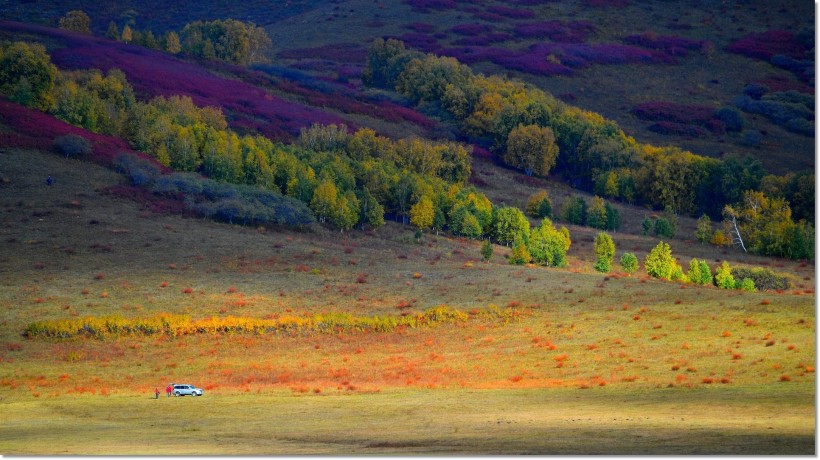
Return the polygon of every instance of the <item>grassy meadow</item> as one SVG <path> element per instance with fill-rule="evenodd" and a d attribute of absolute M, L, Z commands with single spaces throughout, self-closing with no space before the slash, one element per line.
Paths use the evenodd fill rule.
<path fill-rule="evenodd" d="M 713 267 L 724 259 L 735 265 L 764 266 L 792 276 L 793 287 L 787 291 L 746 293 L 653 280 L 642 272 L 598 274 L 593 269 L 592 230 L 570 226 L 573 241 L 567 269 L 508 265 L 506 248 L 497 245 L 491 262 L 480 262 L 479 242 L 427 234 L 417 243 L 411 227 L 390 223 L 374 232 L 317 230 L 305 233 L 228 225 L 194 218 L 155 213 L 135 201 L 117 197 L 108 190 L 125 179 L 108 169 L 49 153 L 11 148 L 0 150 L 0 325 L 0 452 L 7 454 L 463 454 L 594 454 L 815 454 L 815 266 L 798 261 L 759 258 L 674 238 L 669 245 L 684 267 L 691 257 L 705 258 Z M 381 331 L 332 328 L 246 333 L 131 334 L 61 339 L 27 338 L 22 335 L 31 322 L 114 317 L 134 321 L 163 314 L 234 321 L 338 314 L 399 319 L 442 305 L 466 313 L 461 319 Z M 491 198 L 515 180 L 514 174 L 479 162 L 474 166 Z M 642 260 L 657 239 L 616 232 L 617 258 L 627 250 Z M 171 382 L 191 383 L 206 389 L 203 398 L 153 398 L 153 391 Z M 44 185 L 48 174 L 56 178 L 53 186 Z"/>

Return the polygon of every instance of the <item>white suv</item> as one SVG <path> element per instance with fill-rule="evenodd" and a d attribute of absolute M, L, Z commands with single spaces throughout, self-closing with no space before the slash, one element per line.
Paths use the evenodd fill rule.
<path fill-rule="evenodd" d="M 192 385 L 182 384 L 173 384 L 173 396 L 182 396 L 186 395 L 201 396 L 203 395 L 203 390 Z"/>

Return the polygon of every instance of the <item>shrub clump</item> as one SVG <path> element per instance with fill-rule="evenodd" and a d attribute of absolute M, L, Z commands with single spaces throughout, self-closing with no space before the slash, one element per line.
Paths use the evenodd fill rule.
<path fill-rule="evenodd" d="M 753 280 L 749 278 L 744 278 L 736 281 L 735 286 L 736 289 L 750 292 L 754 292 L 756 289 L 755 284 Z"/>
<path fill-rule="evenodd" d="M 714 280 L 714 284 L 718 287 L 724 289 L 733 289 L 735 286 L 735 280 L 732 274 L 730 266 L 728 262 L 724 261 L 717 269 L 715 273 Z"/>
<path fill-rule="evenodd" d="M 753 283 L 756 289 L 761 290 L 785 290 L 790 288 L 792 283 L 786 275 L 778 274 L 768 269 L 760 267 L 750 268 L 741 267 L 731 268 L 731 273 L 734 278 L 739 280 L 750 279 Z"/>
<path fill-rule="evenodd" d="M 176 196 L 182 195 L 187 208 L 198 215 L 233 224 L 253 225 L 270 224 L 299 228 L 311 226 L 316 220 L 308 207 L 302 202 L 275 192 L 247 185 L 223 183 L 204 178 L 194 173 L 174 173 L 156 178 L 150 189 L 157 194 Z"/>
<path fill-rule="evenodd" d="M 89 140 L 82 136 L 71 134 L 60 136 L 54 139 L 53 144 L 56 150 L 67 158 L 72 156 L 77 157 L 90 155 L 92 151 L 92 147 Z"/>
<path fill-rule="evenodd" d="M 623 271 L 629 274 L 634 273 L 638 268 L 638 260 L 636 256 L 632 253 L 625 253 L 621 256 L 620 263 Z"/>
<path fill-rule="evenodd" d="M 127 176 L 131 181 L 133 185 L 141 186 L 151 184 L 161 173 L 160 166 L 149 160 L 133 154 L 126 153 L 122 153 L 115 158 L 113 163 L 117 171 Z"/>

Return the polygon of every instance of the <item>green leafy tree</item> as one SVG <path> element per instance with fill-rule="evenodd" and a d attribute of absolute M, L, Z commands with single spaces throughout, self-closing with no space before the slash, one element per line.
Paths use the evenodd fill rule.
<path fill-rule="evenodd" d="M 555 164 L 559 149 L 555 142 L 555 137 L 551 128 L 534 125 L 520 125 L 512 130 L 509 134 L 504 159 L 505 163 L 513 167 L 523 169 L 527 175 L 546 176 Z"/>
<path fill-rule="evenodd" d="M 607 210 L 605 202 L 602 197 L 595 196 L 587 210 L 586 217 L 586 225 L 593 228 L 604 229 L 607 227 Z"/>
<path fill-rule="evenodd" d="M 638 258 L 632 253 L 625 253 L 621 256 L 620 263 L 623 271 L 631 275 L 633 273 L 638 270 Z"/>
<path fill-rule="evenodd" d="M 370 192 L 368 188 L 362 188 L 359 197 L 362 231 L 366 223 L 372 229 L 378 228 L 384 225 L 384 208 Z"/>
<path fill-rule="evenodd" d="M 474 214 L 470 213 L 465 213 L 462 215 L 462 219 L 459 226 L 460 234 L 466 237 L 474 239 L 479 238 L 483 233 L 482 227 L 480 223 Z"/>
<path fill-rule="evenodd" d="M 529 245 L 533 261 L 538 264 L 547 266 L 558 267 L 562 267 L 566 265 L 566 255 L 571 243 L 568 230 L 563 226 L 560 231 L 554 227 L 552 222 L 548 218 L 544 218 L 540 224 L 531 231 Z"/>
<path fill-rule="evenodd" d="M 615 253 L 615 244 L 611 236 L 606 233 L 600 232 L 597 235 L 594 241 L 594 249 L 596 260 L 594 267 L 597 271 L 607 273 L 610 269 L 612 260 L 614 259 Z"/>
<path fill-rule="evenodd" d="M 690 262 L 687 274 L 688 277 L 691 282 L 701 285 L 711 285 L 713 281 L 711 270 L 705 260 L 700 260 L 693 258 Z"/>
<path fill-rule="evenodd" d="M 420 200 L 410 208 L 410 223 L 420 230 L 429 229 L 434 224 L 435 212 L 434 205 L 431 199 L 426 196 L 422 196 Z"/>
<path fill-rule="evenodd" d="M 711 220 L 708 215 L 704 214 L 698 219 L 696 227 L 695 236 L 697 240 L 703 244 L 709 242 L 709 241 L 713 234 Z"/>
<path fill-rule="evenodd" d="M 498 243 L 508 246 L 513 243 L 518 236 L 529 235 L 530 229 L 529 221 L 520 209 L 513 207 L 504 206 L 497 210 L 494 217 L 493 228 L 493 232 Z"/>
<path fill-rule="evenodd" d="M 59 28 L 90 35 L 91 33 L 90 24 L 91 22 L 89 16 L 84 12 L 80 10 L 71 10 L 59 20 Z"/>
<path fill-rule="evenodd" d="M 584 225 L 586 221 L 587 207 L 586 201 L 581 197 L 576 196 L 576 197 L 566 200 L 563 205 L 561 211 L 561 216 L 563 220 L 575 225 Z"/>
<path fill-rule="evenodd" d="M 674 237 L 676 230 L 672 223 L 666 218 L 662 217 L 656 220 L 654 226 L 654 234 L 661 237 L 670 238 Z"/>
<path fill-rule="evenodd" d="M 538 218 L 551 217 L 553 206 L 547 190 L 541 189 L 534 193 L 528 198 L 525 209 L 527 215 Z"/>
<path fill-rule="evenodd" d="M 620 227 L 620 215 L 618 210 L 612 205 L 608 202 L 605 203 L 606 217 L 606 230 L 618 230 Z"/>
<path fill-rule="evenodd" d="M 731 271 L 731 268 L 728 262 L 723 261 L 721 265 L 716 269 L 714 277 L 714 284 L 718 287 L 725 289 L 733 289 L 735 285 L 735 281 Z"/>
<path fill-rule="evenodd" d="M 324 223 L 328 218 L 332 218 L 334 212 L 338 205 L 338 191 L 334 183 L 330 179 L 325 179 L 317 186 L 314 192 L 309 206 L 316 216 L 320 223 Z"/>
<path fill-rule="evenodd" d="M 641 223 L 641 231 L 642 235 L 647 236 L 652 228 L 652 222 L 650 218 L 645 216 Z"/>
<path fill-rule="evenodd" d="M 4 93 L 13 101 L 24 105 L 46 111 L 50 110 L 54 102 L 52 94 L 58 74 L 56 67 L 50 62 L 50 58 L 43 46 L 39 44 L 31 44 L 23 42 L 15 42 L 0 50 L 0 92 Z"/>
<path fill-rule="evenodd" d="M 334 225 L 342 231 L 353 228 L 359 220 L 359 202 L 353 191 L 349 191 L 338 197 L 336 207 L 332 210 L 331 219 Z"/>
<path fill-rule="evenodd" d="M 487 239 L 482 242 L 481 249 L 482 261 L 489 262 L 492 257 L 493 253 L 493 246 L 492 242 L 488 239 Z"/>
<path fill-rule="evenodd" d="M 511 252 L 509 259 L 509 263 L 513 265 L 521 265 L 529 263 L 532 259 L 531 255 L 527 247 L 527 244 L 522 236 L 518 235 L 515 240 Z"/>
<path fill-rule="evenodd" d="M 650 252 L 646 257 L 644 263 L 644 267 L 648 275 L 660 279 L 671 280 L 676 268 L 678 268 L 669 245 L 661 240 Z"/>

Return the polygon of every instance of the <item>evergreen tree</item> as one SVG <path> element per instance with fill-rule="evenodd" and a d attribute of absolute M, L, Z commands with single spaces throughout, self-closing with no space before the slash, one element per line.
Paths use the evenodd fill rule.
<path fill-rule="evenodd" d="M 120 37 L 120 33 L 119 29 L 114 21 L 113 20 L 109 22 L 108 28 L 106 33 L 106 37 L 113 40 L 118 40 Z"/>

